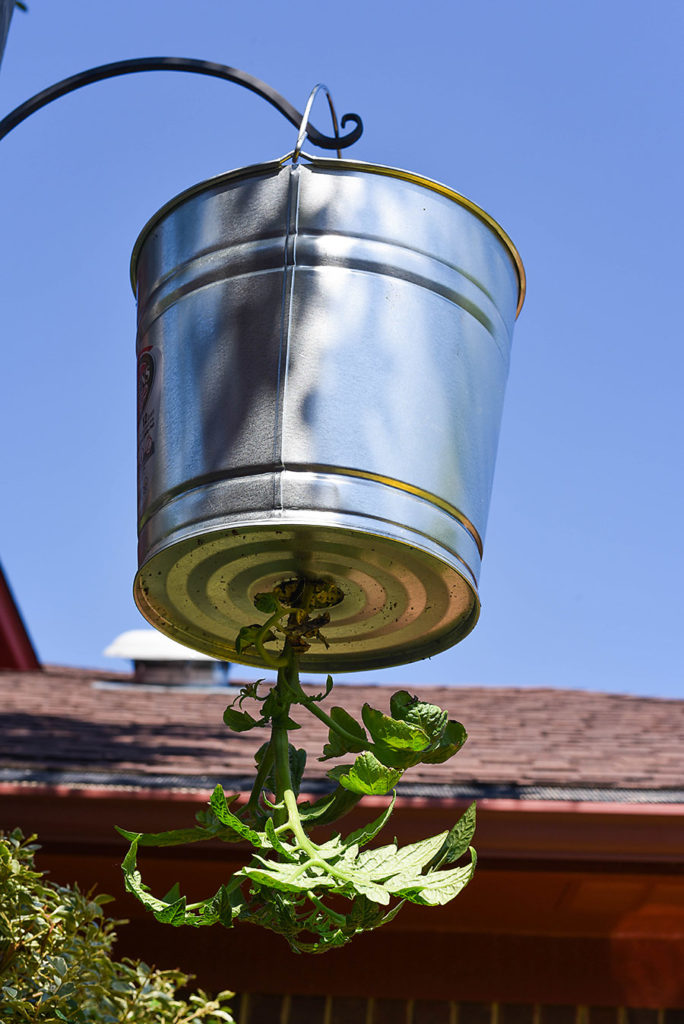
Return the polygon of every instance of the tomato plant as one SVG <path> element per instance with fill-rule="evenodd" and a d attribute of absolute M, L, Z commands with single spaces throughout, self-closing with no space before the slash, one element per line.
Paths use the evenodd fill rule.
<path fill-rule="evenodd" d="M 330 675 L 321 694 L 307 696 L 299 681 L 298 658 L 314 642 L 327 643 L 322 631 L 330 620 L 329 609 L 343 598 L 338 588 L 322 581 L 289 580 L 253 601 L 267 621 L 242 628 L 235 643 L 238 653 L 254 646 L 264 663 L 277 670 L 277 682 L 262 694 L 262 682 L 245 685 L 223 716 L 231 731 L 268 730 L 270 735 L 255 754 L 255 778 L 248 801 L 237 809 L 237 795 L 226 796 L 219 784 L 193 827 L 159 833 L 136 833 L 118 828 L 131 845 L 122 865 L 126 886 L 163 924 L 201 926 L 251 921 L 284 935 L 293 950 L 319 953 L 345 944 L 356 934 L 373 929 L 391 920 L 406 901 L 435 907 L 453 899 L 471 879 L 477 858 L 470 844 L 475 829 L 475 804 L 471 805 L 452 829 L 401 848 L 395 843 L 363 850 L 377 836 L 393 812 L 395 788 L 405 770 L 419 763 L 440 764 L 456 754 L 468 737 L 462 724 L 449 719 L 447 712 L 402 690 L 391 695 L 389 714 L 365 704 L 360 723 L 339 705 L 324 709 L 334 687 Z M 253 849 L 252 859 L 207 899 L 189 904 L 177 885 L 161 899 L 154 896 L 143 882 L 136 863 L 139 847 L 176 845 L 211 839 L 249 843 Z M 301 727 L 290 717 L 292 708 L 301 707 L 327 725 L 328 735 L 320 760 L 356 755 L 354 761 L 331 768 L 327 776 L 336 784 L 332 792 L 311 803 L 298 800 L 308 753 L 290 742 L 290 733 Z M 311 829 L 336 822 L 366 795 L 391 795 L 389 805 L 375 821 L 344 836 L 337 834 L 320 843 L 311 838 Z M 455 863 L 470 852 L 466 864 Z"/>

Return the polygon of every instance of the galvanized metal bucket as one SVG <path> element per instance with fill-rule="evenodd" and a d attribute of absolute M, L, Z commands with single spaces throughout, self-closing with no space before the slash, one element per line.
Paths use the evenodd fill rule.
<path fill-rule="evenodd" d="M 272 162 L 227 173 L 186 191 L 167 204 L 146 226 L 135 245 L 131 271 L 138 302 L 139 569 L 134 590 L 139 609 L 154 626 L 180 642 L 219 658 L 260 664 L 248 651 L 237 657 L 233 641 L 240 627 L 259 620 L 253 596 L 294 575 L 335 581 L 345 595 L 324 632 L 331 648 L 316 644 L 301 658 L 302 669 L 348 671 L 390 666 L 430 656 L 460 641 L 474 626 L 479 613 L 478 580 L 514 321 L 524 296 L 524 270 L 512 241 L 486 213 L 447 187 L 401 170 L 353 161 L 307 158 L 305 162 Z"/>

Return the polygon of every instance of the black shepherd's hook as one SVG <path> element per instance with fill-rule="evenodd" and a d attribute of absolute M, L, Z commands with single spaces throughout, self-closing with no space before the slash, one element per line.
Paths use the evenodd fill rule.
<path fill-rule="evenodd" d="M 267 84 L 246 72 L 224 65 L 192 58 L 166 57 L 148 57 L 121 61 L 103 65 L 87 70 L 58 82 L 27 100 L 0 121 L 0 139 L 33 113 L 58 98 L 82 87 L 105 79 L 127 74 L 148 71 L 179 71 L 197 73 L 211 76 L 236 83 L 256 93 L 272 105 L 296 127 L 300 127 L 304 116 L 282 96 Z M 340 149 L 348 147 L 359 139 L 363 131 L 362 119 L 356 114 L 347 112 L 341 119 L 341 128 L 352 122 L 354 126 L 345 136 L 327 136 L 308 124 L 306 134 L 312 144 L 323 149 Z"/>

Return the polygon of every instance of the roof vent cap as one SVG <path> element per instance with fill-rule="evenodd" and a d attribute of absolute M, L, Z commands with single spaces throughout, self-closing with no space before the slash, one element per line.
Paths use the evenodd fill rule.
<path fill-rule="evenodd" d="M 133 663 L 134 682 L 170 685 L 181 685 L 196 684 L 205 685 L 227 684 L 229 663 L 216 660 L 207 655 L 184 646 L 153 629 L 136 629 L 123 632 L 102 652 L 106 657 L 126 659 Z"/>

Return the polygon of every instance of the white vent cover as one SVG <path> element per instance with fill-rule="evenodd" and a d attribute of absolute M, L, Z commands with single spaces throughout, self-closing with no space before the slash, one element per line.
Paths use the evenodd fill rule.
<path fill-rule="evenodd" d="M 122 633 L 102 652 L 106 657 L 125 659 L 133 661 L 149 661 L 158 662 L 185 661 L 210 662 L 216 660 L 207 655 L 182 645 L 153 629 L 134 629 Z"/>

